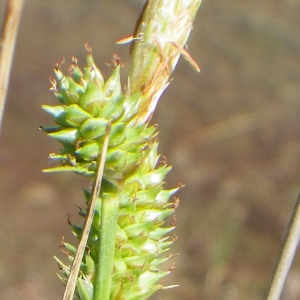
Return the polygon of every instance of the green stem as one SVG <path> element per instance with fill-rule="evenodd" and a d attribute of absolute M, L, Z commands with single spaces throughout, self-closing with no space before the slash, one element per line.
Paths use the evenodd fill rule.
<path fill-rule="evenodd" d="M 86 218 L 84 227 L 81 238 L 72 266 L 68 279 L 63 298 L 63 300 L 69 300 L 73 299 L 75 289 L 80 268 L 81 263 L 87 244 L 88 238 L 92 224 L 96 206 L 97 200 L 100 192 L 103 175 L 104 170 L 107 151 L 109 141 L 109 137 L 111 129 L 111 123 L 109 122 L 106 129 L 106 135 L 104 141 L 101 155 L 96 176 L 93 186 L 92 191 L 91 200 L 89 206 L 88 213 Z"/>
<path fill-rule="evenodd" d="M 94 300 L 109 300 L 111 288 L 112 276 L 114 261 L 115 239 L 117 227 L 117 221 L 119 206 L 119 199 L 113 194 L 103 194 L 101 201 L 101 237 L 99 240 L 99 257 L 97 269 L 97 275 L 95 287 Z"/>

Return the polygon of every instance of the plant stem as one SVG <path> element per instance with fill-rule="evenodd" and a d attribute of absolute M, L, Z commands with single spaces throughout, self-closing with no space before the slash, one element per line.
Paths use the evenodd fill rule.
<path fill-rule="evenodd" d="M 117 227 L 117 221 L 119 206 L 119 199 L 117 195 L 111 196 L 114 194 L 104 194 L 102 198 L 101 207 L 101 237 L 99 241 L 99 257 L 97 269 L 97 277 L 96 281 L 95 286 L 94 300 L 109 300 L 111 288 L 112 276 L 114 261 L 115 239 Z"/>
<path fill-rule="evenodd" d="M 4 112 L 5 102 L 7 92 L 10 73 L 11 68 L 14 49 L 16 40 L 18 25 L 20 20 L 22 7 L 24 0 L 8 0 L 7 2 L 5 15 L 2 29 L 1 33 L 0 46 L 0 130 Z"/>
<path fill-rule="evenodd" d="M 107 147 L 108 149 L 109 136 L 112 124 L 108 123 L 106 131 L 106 135 L 104 141 L 102 149 L 101 157 L 99 162 L 97 174 L 94 182 L 92 190 L 92 194 L 88 211 L 88 214 L 85 221 L 84 228 L 82 235 L 72 266 L 66 287 L 64 293 L 63 300 L 72 300 L 74 293 L 76 285 L 81 262 L 85 251 L 90 230 L 92 223 L 96 205 L 100 190 L 104 169 L 106 159 Z"/>
<path fill-rule="evenodd" d="M 181 54 L 191 62 L 192 59 L 184 48 L 187 40 L 192 29 L 192 24 L 202 0 L 154 0 L 147 1 L 143 10 L 142 14 L 137 23 L 133 38 L 135 39 L 132 49 L 132 63 L 129 78 L 129 90 L 131 94 L 142 91 L 143 99 L 138 117 L 138 123 L 142 124 L 152 115 L 158 100 L 162 93 L 169 83 L 169 78 L 174 69 Z M 196 67 L 194 61 L 192 66 Z"/>
<path fill-rule="evenodd" d="M 276 300 L 280 299 L 280 296 L 290 268 L 300 239 L 300 193 L 295 205 L 290 221 L 288 228 L 276 266 L 273 275 L 269 289 L 267 293 L 266 300 Z"/>

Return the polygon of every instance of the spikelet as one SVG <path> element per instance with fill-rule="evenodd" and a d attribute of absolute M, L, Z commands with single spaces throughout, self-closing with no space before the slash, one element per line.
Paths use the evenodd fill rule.
<path fill-rule="evenodd" d="M 170 272 L 159 271 L 158 266 L 169 257 L 158 258 L 158 256 L 168 250 L 173 241 L 165 235 L 174 229 L 174 225 L 164 227 L 165 219 L 174 212 L 175 205 L 167 200 L 179 189 L 163 190 L 164 178 L 171 169 L 164 163 L 158 164 L 159 157 L 157 153 L 156 126 L 149 126 L 148 123 L 138 125 L 136 121 L 141 97 L 140 93 L 129 95 L 121 93 L 120 76 L 120 62 L 116 58 L 113 73 L 105 83 L 100 72 L 94 63 L 91 52 L 88 52 L 86 68 L 81 72 L 74 57 L 68 76 L 63 75 L 58 65 L 55 69 L 56 78 L 51 89 L 61 104 L 54 106 L 43 105 L 43 109 L 54 117 L 57 127 L 41 127 L 47 134 L 61 143 L 62 147 L 60 153 L 50 154 L 50 160 L 59 161 L 60 165 L 44 171 L 48 172 L 71 171 L 93 179 L 95 174 L 107 124 L 111 122 L 111 130 L 99 203 L 96 209 L 77 288 L 77 295 L 80 299 L 84 299 L 80 294 L 88 293 L 91 300 L 93 292 L 93 281 L 95 277 L 95 267 L 98 263 L 98 240 L 100 236 L 100 215 L 101 197 L 118 197 L 119 201 L 118 223 L 115 244 L 115 259 L 111 292 L 111 299 L 142 299 L 146 298 L 162 286 L 159 281 Z M 65 243 L 70 261 L 72 261 L 76 251 L 75 247 Z M 75 235 L 80 239 L 83 226 L 72 224 L 72 228 Z M 69 268 L 59 261 L 65 279 L 69 273 Z M 85 192 L 88 206 L 91 193 Z M 87 209 L 83 209 L 80 213 L 85 217 Z"/>
<path fill-rule="evenodd" d="M 178 204 L 178 200 L 170 201 L 171 197 L 176 193 L 179 187 L 167 190 L 163 188 L 165 177 L 171 168 L 163 161 L 159 161 L 156 125 L 148 125 L 159 98 L 169 83 L 169 78 L 181 54 L 199 71 L 198 67 L 184 48 L 191 29 L 193 20 L 202 0 L 148 0 L 145 5 L 143 12 L 137 24 L 133 38 L 132 63 L 126 94 L 121 91 L 120 74 L 120 62 L 118 57 L 114 57 L 113 72 L 106 82 L 93 60 L 91 50 L 88 46 L 87 65 L 82 73 L 74 57 L 67 76 L 62 73 L 59 64 L 54 68 L 56 79 L 52 81 L 52 89 L 60 105 L 52 106 L 44 105 L 43 109 L 55 119 L 56 126 L 40 128 L 62 145 L 60 152 L 50 154 L 49 158 L 60 165 L 44 171 L 51 172 L 71 171 L 94 180 L 106 136 L 107 126 L 111 127 L 101 189 L 78 278 L 74 298 L 83 300 L 100 299 L 97 295 L 97 277 L 101 268 L 99 261 L 99 241 L 101 242 L 101 226 L 104 222 L 101 207 L 108 201 L 118 201 L 117 222 L 114 240 L 114 259 L 109 294 L 100 300 L 140 300 L 149 298 L 154 292 L 162 288 L 162 280 L 170 271 L 160 271 L 159 266 L 173 256 L 166 254 L 174 240 L 168 235 L 175 228 L 175 217 L 169 226 L 166 222 L 167 218 L 172 215 Z M 62 274 L 61 279 L 65 284 L 72 268 L 56 258 L 60 266 Z M 73 263 L 77 248 L 64 242 L 69 262 Z M 86 218 L 92 193 L 85 191 L 86 207 L 80 210 L 80 214 Z M 71 224 L 73 232 L 80 240 L 83 232 L 83 226 Z"/>

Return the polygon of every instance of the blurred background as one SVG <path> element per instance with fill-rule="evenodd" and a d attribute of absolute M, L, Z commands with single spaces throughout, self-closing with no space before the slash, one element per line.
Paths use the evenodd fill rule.
<path fill-rule="evenodd" d="M 293 207 L 300 189 L 300 20 L 300 0 L 253 0 L 249 1 L 235 0 L 203 0 L 188 43 L 189 52 L 201 67 L 200 75 L 182 58 L 173 75 L 174 80 L 162 97 L 153 120 L 158 123 L 160 134 L 160 151 L 174 168 L 167 179 L 167 187 L 175 187 L 180 182 L 186 185 L 179 193 L 180 203 L 176 214 L 178 225 L 176 231 L 178 238 L 171 252 L 181 254 L 174 258 L 175 268 L 164 284 L 180 284 L 178 288 L 159 292 L 153 299 L 195 300 L 199 299 L 254 300 L 263 298 Z M 61 299 L 63 288 L 56 274 L 58 267 L 52 255 L 63 257 L 58 248 L 63 235 L 68 242 L 74 243 L 67 221 L 67 212 L 73 221 L 79 220 L 76 206 L 85 202 L 80 187 L 88 187 L 89 183 L 72 174 L 43 174 L 41 170 L 48 166 L 48 153 L 56 151 L 60 145 L 38 130 L 40 125 L 52 125 L 52 119 L 40 109 L 42 104 L 56 104 L 56 99 L 49 90 L 54 64 L 65 57 L 67 62 L 62 69 L 66 70 L 73 54 L 82 68 L 85 63 L 85 42 L 92 46 L 95 61 L 107 79 L 111 71 L 106 65 L 115 53 L 120 55 L 125 66 L 122 71 L 125 85 L 130 61 L 128 45 L 118 46 L 114 41 L 131 34 L 144 1 L 104 0 L 27 0 L 24 6 L 15 53 L 0 145 L 0 299 L 45 300 Z M 291 270 L 282 299 L 287 300 L 300 299 L 300 258 L 298 254 Z M 0 21 L 2 22 L 6 0 L 0 0 Z"/>

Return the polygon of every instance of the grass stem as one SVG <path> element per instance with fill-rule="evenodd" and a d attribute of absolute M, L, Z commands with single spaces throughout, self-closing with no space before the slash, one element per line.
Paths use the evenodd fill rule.
<path fill-rule="evenodd" d="M 101 185 L 105 164 L 111 126 L 109 122 L 106 131 L 106 135 L 104 141 L 101 155 L 95 180 L 93 185 L 90 203 L 88 211 L 88 214 L 86 218 L 82 235 L 71 269 L 67 284 L 64 293 L 63 300 L 72 300 L 73 298 L 81 263 L 87 243 L 88 238 L 90 231 L 94 215 L 95 209 L 101 186 Z"/>
<path fill-rule="evenodd" d="M 114 261 L 115 243 L 117 227 L 117 221 L 119 206 L 119 199 L 116 193 L 115 197 L 110 194 L 106 196 L 104 193 L 101 200 L 101 237 L 99 241 L 99 254 L 97 276 L 95 287 L 94 300 L 110 300 L 110 295 L 111 287 Z"/>
<path fill-rule="evenodd" d="M 4 20 L 1 33 L 0 42 L 0 130 L 4 111 L 5 103 L 8 87 L 10 73 L 15 45 L 18 27 L 21 15 L 24 0 L 8 0 L 7 2 Z"/>
<path fill-rule="evenodd" d="M 289 224 L 288 228 L 282 247 L 271 281 L 265 300 L 276 300 L 280 299 L 281 294 L 294 257 L 296 252 L 297 247 L 300 239 L 300 193 L 295 205 Z"/>

